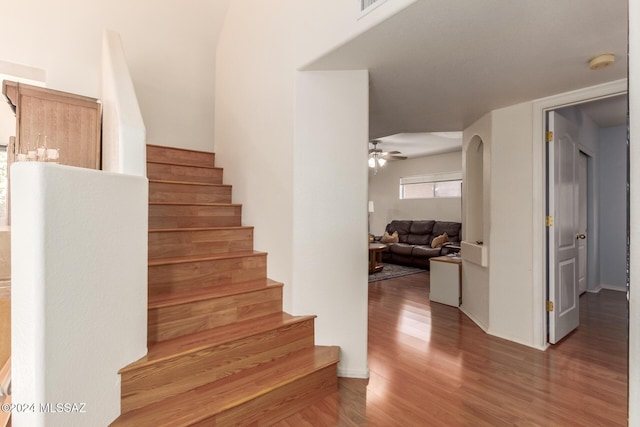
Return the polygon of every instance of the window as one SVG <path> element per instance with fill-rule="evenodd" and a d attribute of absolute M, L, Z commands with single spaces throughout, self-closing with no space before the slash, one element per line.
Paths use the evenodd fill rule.
<path fill-rule="evenodd" d="M 462 176 L 461 172 L 453 172 L 451 173 L 446 173 L 425 175 L 401 178 L 400 181 L 400 199 L 448 198 L 460 198 L 462 193 Z"/>
<path fill-rule="evenodd" d="M 359 4 L 360 16 L 361 17 L 365 15 L 384 3 L 387 0 L 359 0 Z"/>

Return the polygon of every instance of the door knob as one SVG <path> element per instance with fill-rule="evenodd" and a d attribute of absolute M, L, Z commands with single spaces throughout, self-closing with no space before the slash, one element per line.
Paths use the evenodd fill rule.
<path fill-rule="evenodd" d="M 577 234 L 576 238 L 579 239 L 586 239 L 586 235 L 581 233 L 579 234 Z"/>

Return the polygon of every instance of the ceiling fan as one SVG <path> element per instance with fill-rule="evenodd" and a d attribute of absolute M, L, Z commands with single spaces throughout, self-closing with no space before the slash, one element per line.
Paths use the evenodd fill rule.
<path fill-rule="evenodd" d="M 383 152 L 382 149 L 377 148 L 377 145 L 381 140 L 375 139 L 369 142 L 374 146 L 369 151 L 369 156 L 368 163 L 369 167 L 374 169 L 374 174 L 377 174 L 378 167 L 381 167 L 385 165 L 387 160 L 404 160 L 408 158 L 399 154 L 402 154 L 398 151 Z"/>

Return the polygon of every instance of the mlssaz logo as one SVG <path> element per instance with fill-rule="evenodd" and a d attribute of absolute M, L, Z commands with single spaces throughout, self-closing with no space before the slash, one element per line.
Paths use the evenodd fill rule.
<path fill-rule="evenodd" d="M 40 403 L 40 413 L 85 413 L 86 403 Z"/>

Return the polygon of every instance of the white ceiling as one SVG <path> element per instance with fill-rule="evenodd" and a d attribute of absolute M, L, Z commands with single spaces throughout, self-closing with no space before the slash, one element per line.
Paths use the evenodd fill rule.
<path fill-rule="evenodd" d="M 400 151 L 402 155 L 409 158 L 447 153 L 447 152 L 460 151 L 462 146 L 462 132 L 435 133 L 417 132 L 415 133 L 403 133 L 392 135 L 378 139 L 379 142 L 378 147 L 385 152 L 392 151 Z M 373 148 L 372 143 L 369 148 Z"/>
<path fill-rule="evenodd" d="M 440 0 L 419 0 L 414 4 L 311 64 L 307 69 L 318 70 L 368 69 L 370 73 L 370 135 L 372 139 L 400 133 L 452 131 L 462 130 L 491 110 L 555 94 L 624 78 L 627 72 L 627 0 L 470 0 L 462 1 Z M 615 53 L 616 61 L 611 67 L 596 71 L 587 68 L 590 57 L 606 52 Z"/>
<path fill-rule="evenodd" d="M 579 105 L 579 108 L 597 124 L 601 128 L 624 125 L 626 124 L 627 114 L 627 96 L 617 96 L 598 100 Z"/>

